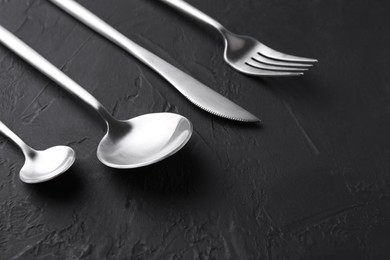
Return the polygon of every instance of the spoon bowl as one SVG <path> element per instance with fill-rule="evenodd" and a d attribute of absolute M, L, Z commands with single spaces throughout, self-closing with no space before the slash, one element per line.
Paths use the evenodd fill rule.
<path fill-rule="evenodd" d="M 170 113 L 161 113 L 149 114 L 141 116 L 125 121 L 116 120 L 98 100 L 87 91 L 26 44 L 18 38 L 8 31 L 0 26 L 0 42 L 24 59 L 61 86 L 67 91 L 84 101 L 89 107 L 97 112 L 106 123 L 107 129 L 107 133 L 103 138 L 98 147 L 97 152 L 97 157 L 101 162 L 109 167 L 123 169 L 134 168 L 148 165 L 159 161 L 173 154 L 182 148 L 188 141 L 192 134 L 192 125 L 189 120 L 182 116 Z M 38 152 L 34 150 L 24 153 L 28 158 L 25 167 L 21 173 L 21 178 L 28 182 L 37 182 L 51 178 L 69 166 L 71 160 L 67 157 L 72 155 L 72 152 L 63 148 L 58 148 L 50 151 Z M 50 163 L 46 165 L 38 162 L 44 161 L 45 158 Z M 55 160 L 51 153 L 57 154 L 59 159 Z M 38 173 L 36 176 L 34 170 Z"/>
<path fill-rule="evenodd" d="M 65 146 L 56 146 L 43 151 L 36 151 L 32 149 L 27 153 L 25 154 L 26 160 L 24 165 L 21 170 L 19 175 L 21 180 L 26 183 L 38 183 L 47 181 L 52 179 L 60 175 L 70 168 L 74 162 L 76 157 L 73 149 L 69 147 Z"/>
<path fill-rule="evenodd" d="M 150 165 L 166 158 L 181 149 L 188 141 L 192 134 L 192 125 L 190 121 L 184 117 L 173 113 L 153 113 L 137 117 L 124 121 L 118 121 L 110 122 L 107 133 L 103 138 L 98 147 L 97 152 L 98 159 L 104 164 L 112 168 L 125 169 L 135 168 Z"/>

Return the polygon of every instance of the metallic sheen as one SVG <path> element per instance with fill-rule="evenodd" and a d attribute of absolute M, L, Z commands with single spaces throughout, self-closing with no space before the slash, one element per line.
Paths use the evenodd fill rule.
<path fill-rule="evenodd" d="M 67 146 L 55 146 L 43 151 L 38 151 L 33 149 L 24 142 L 3 123 L 0 120 L 0 132 L 14 142 L 22 151 L 25 157 L 25 161 L 24 165 L 20 171 L 19 176 L 23 182 L 32 184 L 44 182 L 52 179 L 60 175 L 69 169 L 74 163 L 76 156 L 74 150 Z"/>
<path fill-rule="evenodd" d="M 121 121 L 114 119 L 104 107 L 89 93 L 44 58 L 7 30 L 0 26 L 0 41 L 10 49 L 72 94 L 78 97 L 98 113 L 106 123 L 107 127 L 107 133 L 101 141 L 97 150 L 98 159 L 104 164 L 110 167 L 123 169 L 128 168 L 134 168 L 148 165 L 159 161 L 173 154 L 179 150 L 187 143 L 191 136 L 193 128 L 191 122 L 184 117 L 176 114 L 168 113 L 163 113 L 147 114 L 125 121 Z"/>
<path fill-rule="evenodd" d="M 243 73 L 256 76 L 296 76 L 303 75 L 303 72 L 307 70 L 307 67 L 312 66 L 311 62 L 317 62 L 317 60 L 289 55 L 274 50 L 268 47 L 251 37 L 234 34 L 228 30 L 218 22 L 209 16 L 182 0 L 159 0 L 189 16 L 197 20 L 213 27 L 221 34 L 224 39 L 225 44 L 224 59 L 230 66 Z"/>
<path fill-rule="evenodd" d="M 228 119 L 245 122 L 259 122 L 259 119 L 255 116 L 226 98 L 195 79 L 139 45 L 132 41 L 85 8 L 73 0 L 48 0 L 56 5 L 94 30 L 107 38 L 143 62 L 163 77 L 170 83 L 191 102 L 200 108 L 208 112 Z"/>

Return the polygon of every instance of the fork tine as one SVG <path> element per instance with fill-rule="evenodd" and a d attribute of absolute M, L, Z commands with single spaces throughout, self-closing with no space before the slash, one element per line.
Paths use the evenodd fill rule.
<path fill-rule="evenodd" d="M 250 65 L 246 63 L 247 67 L 246 65 L 245 70 L 239 70 L 244 73 L 255 76 L 300 76 L 305 74 L 302 72 L 297 72 L 279 71 L 265 70 L 252 65 Z"/>
<path fill-rule="evenodd" d="M 312 67 L 313 65 L 314 64 L 304 63 L 299 63 L 287 62 L 277 61 L 273 59 L 268 58 L 258 53 L 258 55 L 257 56 L 252 58 L 254 60 L 261 63 L 269 65 L 281 66 L 292 67 Z"/>
<path fill-rule="evenodd" d="M 262 69 L 266 70 L 281 71 L 306 71 L 309 69 L 305 68 L 299 68 L 287 67 L 275 66 L 262 63 L 257 60 L 253 58 L 251 58 L 251 59 L 256 62 L 246 62 L 247 65 Z"/>
<path fill-rule="evenodd" d="M 318 60 L 309 58 L 300 57 L 286 54 L 275 50 L 265 45 L 261 45 L 261 46 L 259 49 L 259 54 L 266 57 L 273 59 L 286 61 L 297 62 L 314 62 L 312 63 L 318 62 Z"/>

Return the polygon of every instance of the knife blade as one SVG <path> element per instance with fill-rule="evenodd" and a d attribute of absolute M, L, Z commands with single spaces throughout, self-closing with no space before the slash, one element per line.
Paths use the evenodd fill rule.
<path fill-rule="evenodd" d="M 143 62 L 163 77 L 191 102 L 195 105 L 204 110 L 215 115 L 232 120 L 244 122 L 260 122 L 258 118 L 249 112 L 220 94 L 205 85 L 186 73 L 167 62 L 161 58 L 132 41 L 84 7 L 72 0 L 48 0 L 75 18 L 113 42 Z"/>

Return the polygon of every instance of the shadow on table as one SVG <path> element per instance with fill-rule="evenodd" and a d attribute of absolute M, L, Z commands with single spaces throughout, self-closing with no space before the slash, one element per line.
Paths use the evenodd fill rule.
<path fill-rule="evenodd" d="M 177 200 L 197 199 L 201 197 L 209 197 L 209 193 L 216 191 L 217 180 L 216 176 L 221 173 L 214 155 L 209 151 L 206 153 L 201 149 L 195 146 L 191 140 L 184 148 L 174 155 L 155 164 L 149 166 L 133 169 L 124 170 L 114 169 L 100 165 L 99 173 L 103 178 L 94 180 L 101 182 L 94 187 L 104 187 L 114 191 L 120 196 L 136 197 L 154 199 L 159 202 Z M 72 202 L 81 199 L 84 193 L 89 189 L 85 183 L 87 177 L 83 174 L 84 168 L 76 162 L 67 172 L 50 181 L 43 183 L 31 185 L 23 185 L 28 192 L 33 192 L 37 197 L 52 201 L 63 203 Z"/>
<path fill-rule="evenodd" d="M 55 200 L 59 202 L 69 202 L 75 200 L 77 200 L 85 187 L 80 173 L 81 171 L 75 163 L 68 171 L 52 180 L 42 183 L 34 184 L 32 185 L 26 184 L 26 189 L 35 192 L 38 196 L 46 199 L 49 198 L 52 200 Z"/>
<path fill-rule="evenodd" d="M 149 166 L 136 169 L 124 170 L 118 170 L 112 169 L 110 175 L 114 188 L 125 193 L 130 193 L 134 196 L 151 197 L 160 200 L 178 200 L 196 198 L 207 193 L 213 184 L 212 177 L 207 173 L 211 170 L 207 166 L 210 162 L 201 159 L 199 154 L 194 151 L 188 145 L 178 153 L 158 163 Z"/>
<path fill-rule="evenodd" d="M 335 94 L 333 91 L 334 86 L 330 86 L 322 79 L 320 74 L 323 69 L 321 66 L 321 61 L 310 68 L 310 69 L 304 76 L 294 77 L 258 77 L 248 76 L 252 81 L 256 82 L 259 87 L 264 87 L 276 96 L 285 99 L 293 99 L 298 102 L 302 102 L 313 107 L 328 107 L 332 101 Z"/>

